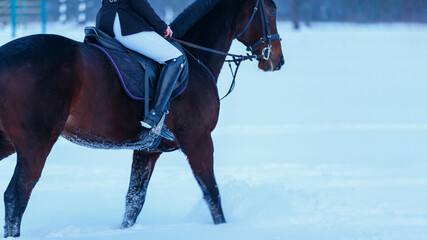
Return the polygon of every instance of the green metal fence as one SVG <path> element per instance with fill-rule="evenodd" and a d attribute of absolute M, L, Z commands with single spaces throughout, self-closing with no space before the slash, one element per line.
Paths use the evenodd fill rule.
<path fill-rule="evenodd" d="M 9 16 L 11 25 L 12 33 L 12 37 L 16 37 L 16 32 L 19 25 L 27 25 L 28 23 L 39 22 L 41 23 L 42 32 L 45 33 L 46 31 L 46 23 L 47 19 L 46 2 L 48 0 L 9 0 L 5 1 L 0 1 L 0 16 L 4 19 Z"/>

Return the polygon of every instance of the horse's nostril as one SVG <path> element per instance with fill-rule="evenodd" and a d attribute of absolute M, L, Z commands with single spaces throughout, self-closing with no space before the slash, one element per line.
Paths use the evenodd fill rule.
<path fill-rule="evenodd" d="M 283 65 L 285 64 L 284 56 L 282 54 L 280 57 L 280 64 Z"/>

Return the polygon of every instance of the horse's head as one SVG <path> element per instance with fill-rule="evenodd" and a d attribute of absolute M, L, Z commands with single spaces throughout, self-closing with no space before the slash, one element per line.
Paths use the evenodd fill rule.
<path fill-rule="evenodd" d="M 238 31 L 237 40 L 238 40 L 247 46 L 249 51 L 256 55 L 263 55 L 263 58 L 259 58 L 259 68 L 265 71 L 272 71 L 279 70 L 285 63 L 282 51 L 279 34 L 278 34 L 276 22 L 276 14 L 277 8 L 273 0 L 247 0 L 241 14 L 238 18 L 237 33 Z"/>

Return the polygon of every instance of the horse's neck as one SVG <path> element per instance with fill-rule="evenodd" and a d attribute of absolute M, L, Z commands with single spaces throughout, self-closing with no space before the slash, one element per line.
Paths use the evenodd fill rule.
<path fill-rule="evenodd" d="M 233 25 L 238 9 L 238 4 L 229 4 L 233 1 L 223 1 L 216 6 L 214 10 L 207 15 L 188 32 L 185 37 L 185 40 L 209 48 L 225 52 L 228 52 L 231 46 L 232 42 L 236 35 L 235 28 Z M 190 51 L 206 65 L 212 72 L 216 79 L 217 79 L 226 57 L 221 55 L 191 49 Z"/>

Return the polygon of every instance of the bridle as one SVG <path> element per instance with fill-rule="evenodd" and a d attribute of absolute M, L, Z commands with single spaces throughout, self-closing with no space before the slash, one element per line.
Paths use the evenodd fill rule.
<path fill-rule="evenodd" d="M 254 8 L 251 16 L 248 23 L 244 29 L 241 33 L 237 35 L 237 38 L 241 38 L 246 32 L 249 28 L 253 21 L 258 9 L 260 10 L 260 16 L 262 24 L 263 36 L 256 42 L 252 45 L 248 46 L 246 50 L 251 52 L 253 54 L 259 50 L 260 45 L 266 42 L 269 44 L 262 51 L 262 55 L 263 59 L 268 60 L 270 57 L 272 50 L 272 40 L 281 40 L 279 33 L 271 34 L 271 29 L 270 29 L 264 0 L 258 0 Z"/>
<path fill-rule="evenodd" d="M 269 24 L 266 7 L 265 4 L 265 0 L 258 0 L 254 8 L 251 16 L 247 24 L 241 33 L 237 35 L 237 38 L 241 38 L 247 31 L 251 25 L 255 17 L 256 13 L 260 10 L 260 16 L 262 24 L 263 36 L 256 42 L 251 45 L 247 44 L 245 45 L 249 45 L 246 50 L 252 53 L 252 55 L 249 54 L 245 55 L 232 54 L 205 47 L 191 43 L 171 37 L 171 40 L 183 45 L 200 50 L 220 55 L 227 56 L 231 57 L 233 59 L 227 59 L 225 60 L 229 65 L 233 79 L 229 90 L 225 96 L 220 99 L 221 100 L 227 97 L 234 89 L 235 85 L 235 81 L 241 62 L 248 60 L 252 61 L 255 59 L 261 59 L 268 60 L 272 52 L 272 40 L 277 40 L 281 41 L 279 33 L 271 34 L 271 30 Z M 201 61 L 197 58 L 190 52 L 187 49 L 183 48 L 185 52 L 197 61 L 215 82 L 218 82 L 211 70 Z M 266 42 L 269 44 L 262 51 L 261 55 L 256 55 L 256 53 L 259 49 L 261 44 L 265 43 Z M 235 69 L 233 71 L 232 63 L 236 64 L 235 65 Z"/>

